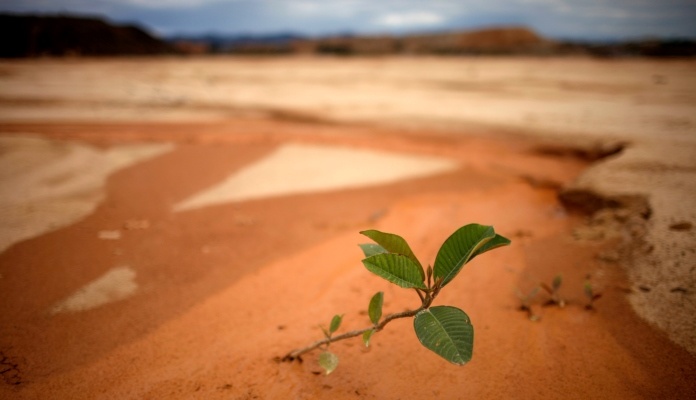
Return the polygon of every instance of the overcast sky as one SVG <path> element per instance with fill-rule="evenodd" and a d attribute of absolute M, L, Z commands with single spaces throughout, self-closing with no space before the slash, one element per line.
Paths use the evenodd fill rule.
<path fill-rule="evenodd" d="M 497 25 L 525 25 L 548 37 L 557 38 L 618 39 L 651 37 L 683 37 L 696 38 L 696 0 L 257 0 L 0 0 L 0 12 L 74 13 L 106 16 L 110 21 L 136 23 L 159 35 L 202 33 L 247 33 L 254 34 L 290 32 L 312 35 L 339 33 L 395 33 L 475 28 Z"/>

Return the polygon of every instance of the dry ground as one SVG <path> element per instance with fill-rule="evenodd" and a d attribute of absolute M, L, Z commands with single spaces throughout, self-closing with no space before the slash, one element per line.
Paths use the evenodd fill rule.
<path fill-rule="evenodd" d="M 38 60 L 0 63 L 1 198 L 3 251 L 0 255 L 0 349 L 3 381 L 0 396 L 11 398 L 374 398 L 511 398 L 688 398 L 695 392 L 694 323 L 694 143 L 696 88 L 692 61 L 597 61 L 581 59 L 212 59 Z M 362 349 L 358 341 L 336 344 L 342 365 L 330 376 L 314 375 L 319 369 L 310 355 L 303 364 L 277 363 L 274 358 L 320 337 L 319 323 L 326 323 L 334 313 L 345 313 L 346 329 L 366 326 L 365 306 L 374 291 L 385 290 L 385 312 L 396 312 L 418 305 L 415 294 L 389 285 L 361 267 L 358 230 L 374 228 L 403 234 L 425 262 L 433 262 L 439 244 L 457 227 L 469 222 L 487 223 L 514 241 L 512 246 L 485 255 L 471 264 L 437 301 L 466 309 L 476 328 L 475 358 L 465 367 L 451 366 L 420 346 L 408 321 L 396 321 L 374 337 L 371 349 Z M 529 321 L 515 292 L 525 292 L 561 273 L 567 308 L 545 307 L 542 293 L 531 304 L 540 321 Z M 594 311 L 585 310 L 582 286 L 587 279 L 603 294 Z M 227 200 L 190 201 L 205 192 L 222 194 Z M 331 169 L 318 167 L 330 162 L 314 155 L 317 148 L 331 153 Z M 420 165 L 421 175 L 394 171 L 405 165 Z M 568 207 L 569 203 L 593 210 L 592 217 Z"/>

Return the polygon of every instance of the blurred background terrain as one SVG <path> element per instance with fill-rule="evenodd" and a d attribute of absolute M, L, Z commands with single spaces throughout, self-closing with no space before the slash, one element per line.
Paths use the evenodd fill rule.
<path fill-rule="evenodd" d="M 482 29 L 396 35 L 370 35 L 350 34 L 307 37 L 299 33 L 239 34 L 177 34 L 159 39 L 137 25 L 116 25 L 102 18 L 92 18 L 62 15 L 48 16 L 0 14 L 0 35 L 10 39 L 0 42 L 0 57 L 79 56 L 182 54 L 232 54 L 261 55 L 306 54 L 363 55 L 546 55 L 590 55 L 602 57 L 687 57 L 696 55 L 696 40 L 685 38 L 651 38 L 639 40 L 598 40 L 590 41 L 549 39 L 524 26 L 512 26 L 490 27 Z"/>

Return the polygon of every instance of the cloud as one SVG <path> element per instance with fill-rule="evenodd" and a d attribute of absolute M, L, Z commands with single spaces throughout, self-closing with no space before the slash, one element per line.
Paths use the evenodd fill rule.
<path fill-rule="evenodd" d="M 307 0 L 279 1 L 266 0 L 267 8 L 281 8 L 290 15 L 295 15 L 301 17 L 341 18 L 354 15 L 364 10 L 365 3 L 360 1 L 352 0 L 333 1 L 327 2 L 328 1 Z"/>
<path fill-rule="evenodd" d="M 110 0 L 111 3 L 127 5 L 149 9 L 176 9 L 197 8 L 209 4 L 224 1 L 222 0 L 158 0 L 154 1 L 150 0 Z M 237 0 L 225 0 L 229 2 L 239 1 Z"/>
<path fill-rule="evenodd" d="M 419 26 L 429 26 L 442 24 L 446 19 L 441 15 L 436 13 L 424 11 L 412 11 L 414 12 L 392 13 L 386 14 L 378 18 L 376 22 L 377 25 L 385 26 L 395 28 Z"/>
<path fill-rule="evenodd" d="M 337 32 L 380 33 L 385 31 L 402 33 L 427 29 L 440 30 L 468 29 L 493 25 L 526 25 L 551 38 L 619 38 L 653 36 L 664 37 L 696 37 L 696 0 L 431 0 L 427 2 L 418 0 L 141 0 L 0 0 L 0 12 L 50 12 L 101 15 L 117 23 L 137 23 L 161 33 L 193 33 L 198 32 L 253 33 L 293 31 L 311 35 L 332 34 Z"/>

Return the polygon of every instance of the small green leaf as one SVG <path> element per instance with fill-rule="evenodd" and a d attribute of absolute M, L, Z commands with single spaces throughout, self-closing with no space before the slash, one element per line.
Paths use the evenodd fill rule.
<path fill-rule="evenodd" d="M 366 257 L 370 257 L 374 255 L 379 254 L 388 253 L 388 251 L 381 246 L 377 244 L 371 243 L 367 243 L 363 244 L 359 244 L 359 246 L 363 252 L 365 256 Z"/>
<path fill-rule="evenodd" d="M 467 262 L 488 242 L 493 239 L 496 235 L 492 227 L 475 224 L 469 224 L 460 228 L 451 235 L 443 244 L 438 252 L 434 265 L 433 276 L 437 279 L 442 277 L 442 286 L 448 284 L 460 271 Z"/>
<path fill-rule="evenodd" d="M 338 365 L 339 361 L 338 356 L 333 353 L 327 351 L 323 352 L 319 355 L 319 364 L 325 371 L 326 375 L 327 375 L 334 371 Z"/>
<path fill-rule="evenodd" d="M 561 287 L 562 283 L 562 276 L 560 275 L 556 275 L 558 276 L 555 276 L 552 282 L 552 287 L 554 291 L 556 291 Z"/>
<path fill-rule="evenodd" d="M 467 315 L 460 309 L 449 306 L 438 306 L 420 311 L 414 318 L 414 328 L 417 336 L 422 345 L 431 350 L 453 364 L 463 365 L 472 359 L 474 330 Z"/>
<path fill-rule="evenodd" d="M 388 254 L 380 254 L 361 260 L 368 270 L 389 281 L 396 284 L 401 287 L 406 288 L 414 288 L 427 289 L 423 281 L 422 274 L 422 269 L 409 258 L 403 255 L 387 253 Z"/>
<path fill-rule="evenodd" d="M 393 253 L 403 255 L 411 259 L 419 268 L 421 276 L 421 280 L 425 281 L 425 275 L 422 266 L 406 241 L 400 236 L 394 234 L 382 232 L 377 230 L 367 230 L 359 232 L 373 240 L 390 253 Z"/>
<path fill-rule="evenodd" d="M 592 286 L 590 282 L 588 281 L 587 280 L 584 284 L 584 292 L 587 297 L 591 299 L 594 297 L 594 294 Z"/>
<path fill-rule="evenodd" d="M 362 336 L 362 339 L 366 347 L 369 347 L 370 341 L 372 336 L 374 332 L 374 330 L 367 330 L 369 331 L 365 331 Z"/>
<path fill-rule="evenodd" d="M 371 298 L 368 309 L 368 314 L 371 321 L 374 325 L 377 325 L 382 315 L 383 299 L 383 292 L 378 292 Z"/>
<path fill-rule="evenodd" d="M 531 290 L 527 296 L 527 299 L 530 299 L 536 296 L 540 290 L 540 288 L 538 285 Z"/>
<path fill-rule="evenodd" d="M 342 321 L 342 315 L 335 315 L 332 319 L 330 324 L 329 333 L 333 334 L 333 333 L 337 331 Z"/>

